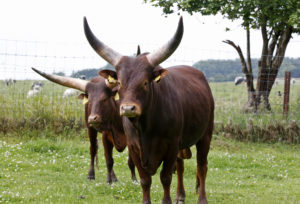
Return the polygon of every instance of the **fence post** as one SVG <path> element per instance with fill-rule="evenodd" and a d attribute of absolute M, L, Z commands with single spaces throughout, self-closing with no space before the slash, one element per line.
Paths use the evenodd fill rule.
<path fill-rule="evenodd" d="M 283 110 L 283 116 L 286 117 L 288 116 L 289 107 L 289 103 L 290 87 L 290 83 L 291 73 L 287 71 L 285 72 L 284 85 L 284 93 Z"/>

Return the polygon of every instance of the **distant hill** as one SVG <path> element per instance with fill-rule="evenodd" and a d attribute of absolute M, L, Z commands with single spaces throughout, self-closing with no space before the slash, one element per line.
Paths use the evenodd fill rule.
<path fill-rule="evenodd" d="M 71 76 L 72 77 L 78 78 L 80 76 L 85 75 L 87 80 L 89 80 L 94 77 L 99 75 L 98 74 L 98 73 L 100 69 L 114 69 L 114 67 L 112 65 L 108 64 L 103 67 L 99 68 L 91 68 L 85 69 L 75 72 L 72 73 Z"/>
<path fill-rule="evenodd" d="M 243 74 L 241 68 L 241 64 L 239 59 L 234 59 L 236 60 L 209 60 L 199 61 L 193 65 L 196 68 L 202 71 L 208 79 L 210 81 L 216 82 L 229 81 L 233 81 L 236 76 L 243 76 Z M 277 77 L 283 77 L 285 71 L 291 71 L 291 76 L 294 78 L 300 78 L 300 58 L 285 58 L 282 65 L 280 69 Z M 252 61 L 253 73 L 255 78 L 257 77 L 258 61 L 258 59 L 253 59 Z"/>
<path fill-rule="evenodd" d="M 205 75 L 209 81 L 215 82 L 234 81 L 236 76 L 243 76 L 241 69 L 241 64 L 239 58 L 234 60 L 209 60 L 199 61 L 193 65 L 197 69 L 201 70 Z M 285 71 L 291 71 L 292 78 L 300 78 L 300 58 L 285 58 L 281 67 L 279 73 L 277 77 L 283 77 Z M 100 69 L 110 69 L 114 70 L 114 66 L 108 64 L 103 67 L 99 68 L 91 68 L 85 69 L 72 73 L 71 77 L 78 77 L 84 74 L 88 80 L 93 77 L 97 76 Z M 253 73 L 255 78 L 257 77 L 258 59 L 253 59 L 252 62 L 253 69 Z"/>

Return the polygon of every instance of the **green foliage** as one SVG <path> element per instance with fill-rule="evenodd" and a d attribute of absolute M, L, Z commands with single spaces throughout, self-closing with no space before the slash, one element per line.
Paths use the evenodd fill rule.
<path fill-rule="evenodd" d="M 170 14 L 176 12 L 185 11 L 191 14 L 196 13 L 200 13 L 203 15 L 215 15 L 219 13 L 225 17 L 231 20 L 242 19 L 242 25 L 246 28 L 252 28 L 256 29 L 260 28 L 262 24 L 266 24 L 268 28 L 272 28 L 275 32 L 283 29 L 286 25 L 293 26 L 295 29 L 300 27 L 299 15 L 300 17 L 300 5 L 298 0 L 235 0 L 231 1 L 223 0 L 206 0 L 202 1 L 196 0 L 174 0 L 170 1 L 162 0 L 144 0 L 145 2 L 149 2 L 154 6 L 163 8 L 163 14 Z M 294 32 L 299 32 L 299 30 L 294 30 Z"/>
<path fill-rule="evenodd" d="M 139 184 L 131 182 L 129 169 L 127 165 L 127 149 L 122 153 L 114 152 L 114 169 L 119 181 L 112 185 L 106 184 L 106 171 L 103 148 L 99 142 L 99 169 L 96 169 L 96 181 L 87 181 L 87 174 L 89 167 L 89 142 L 81 137 L 73 137 L 73 139 L 64 139 L 64 136 L 50 131 L 43 131 L 45 137 L 36 139 L 22 138 L 16 134 L 6 135 L 0 134 L 0 203 L 77 203 L 138 204 L 142 202 L 142 190 Z M 214 134 L 208 160 L 208 172 L 206 182 L 206 190 L 209 203 L 274 203 L 297 203 L 300 199 L 300 175 L 299 171 L 300 167 L 299 145 L 248 143 L 243 143 L 230 140 Z M 184 182 L 186 193 L 186 203 L 197 203 L 197 197 L 195 190 L 196 155 L 194 146 L 192 149 L 193 157 L 185 162 Z M 152 204 L 161 203 L 163 192 L 159 176 L 160 169 L 152 178 L 151 194 Z M 175 199 L 177 180 L 174 173 L 171 188 L 171 198 Z"/>

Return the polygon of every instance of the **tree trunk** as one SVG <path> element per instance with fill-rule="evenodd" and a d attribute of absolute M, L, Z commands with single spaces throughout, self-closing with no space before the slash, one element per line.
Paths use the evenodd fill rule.
<path fill-rule="evenodd" d="M 273 86 L 284 57 L 287 46 L 292 34 L 292 27 L 286 27 L 283 31 L 275 33 L 271 37 L 272 39 L 269 45 L 269 40 L 267 36 L 267 31 L 266 26 L 262 25 L 261 29 L 263 38 L 263 43 L 262 54 L 258 66 L 258 74 L 256 90 L 255 109 L 257 112 L 261 103 L 261 98 L 263 98 L 264 109 L 271 110 L 271 106 L 269 102 L 269 97 L 271 90 Z M 276 53 L 274 56 L 273 54 L 276 47 Z"/>
<path fill-rule="evenodd" d="M 252 112 L 252 111 L 255 106 L 255 100 L 256 96 L 254 87 L 253 82 L 254 76 L 253 78 L 252 68 L 250 46 L 250 29 L 248 28 L 246 29 L 247 49 L 247 68 L 248 68 L 246 73 L 244 72 L 246 76 L 247 89 L 248 95 L 248 99 L 246 103 L 244 104 L 243 109 L 246 112 Z"/>

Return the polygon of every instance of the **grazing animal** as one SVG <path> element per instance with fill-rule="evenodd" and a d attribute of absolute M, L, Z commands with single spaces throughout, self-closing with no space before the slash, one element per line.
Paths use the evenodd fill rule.
<path fill-rule="evenodd" d="M 4 82 L 5 85 L 8 86 L 15 85 L 16 84 L 16 80 L 14 79 L 5 79 Z"/>
<path fill-rule="evenodd" d="M 295 85 L 296 83 L 296 79 L 292 79 L 291 82 L 291 84 Z"/>
<path fill-rule="evenodd" d="M 237 85 L 241 84 L 241 83 L 246 81 L 245 77 L 236 77 L 234 81 L 235 85 Z"/>
<path fill-rule="evenodd" d="M 40 88 L 44 86 L 44 83 L 43 83 L 39 81 L 36 81 L 32 83 L 31 88 L 32 89 L 34 89 L 36 87 L 40 87 Z"/>
<path fill-rule="evenodd" d="M 106 84 L 107 83 L 103 77 L 98 76 L 89 81 L 74 78 L 48 74 L 32 68 L 37 73 L 51 81 L 59 84 L 68 87 L 84 92 L 85 93 L 79 95 L 79 98 L 87 102 L 85 105 L 85 119 L 88 130 L 88 132 L 90 143 L 90 168 L 88 174 L 88 179 L 95 179 L 95 161 L 97 154 L 98 147 L 97 140 L 97 132 L 102 132 L 102 141 L 105 155 L 107 170 L 107 182 L 110 183 L 117 181 L 113 168 L 114 161 L 112 155 L 113 146 L 117 151 L 122 152 L 126 147 L 126 137 L 123 128 L 121 118 L 119 115 L 118 104 L 119 102 L 114 99 L 116 92 L 111 90 Z M 135 171 L 135 167 L 129 154 L 128 165 L 131 171 L 132 180 L 136 180 Z"/>
<path fill-rule="evenodd" d="M 79 78 L 85 80 L 86 78 L 86 76 L 84 75 L 80 75 Z"/>
<path fill-rule="evenodd" d="M 90 44 L 97 53 L 109 63 L 115 67 L 116 72 L 109 70 L 103 70 L 98 73 L 108 80 L 112 78 L 118 88 L 118 92 L 120 96 L 120 113 L 127 138 L 127 143 L 130 154 L 138 170 L 140 177 L 140 182 L 143 192 L 143 203 L 151 203 L 150 192 L 152 177 L 156 172 L 159 166 L 162 164 L 162 169 L 160 173 L 160 177 L 164 192 L 162 203 L 171 203 L 170 188 L 173 169 L 176 165 L 178 182 L 175 203 L 184 203 L 185 197 L 185 192 L 183 182 L 183 177 L 184 165 L 183 158 L 179 156 L 180 150 L 188 150 L 192 145 L 196 145 L 197 153 L 197 169 L 196 190 L 200 190 L 198 199 L 198 203 L 207 203 L 205 189 L 205 181 L 207 170 L 207 157 L 209 150 L 213 129 L 214 115 L 214 100 L 209 85 L 202 72 L 195 69 L 189 66 L 177 66 L 164 69 L 158 65 L 168 58 L 176 49 L 180 43 L 183 33 L 183 22 L 181 17 L 180 19 L 176 33 L 168 43 L 155 52 L 149 54 L 145 53 L 134 57 L 124 56 L 115 51 L 97 39 L 91 30 L 87 22 L 86 18 L 84 18 L 84 24 L 85 34 Z"/>
<path fill-rule="evenodd" d="M 63 98 L 68 98 L 66 97 L 74 96 L 79 94 L 78 90 L 70 88 L 69 88 L 65 90 L 63 94 Z"/>
<path fill-rule="evenodd" d="M 277 94 L 280 98 L 282 95 L 280 91 L 278 91 Z"/>
<path fill-rule="evenodd" d="M 42 91 L 43 87 L 43 83 L 39 82 L 34 82 L 31 87 L 31 91 L 30 89 L 27 94 L 27 98 L 33 97 L 36 96 Z"/>

